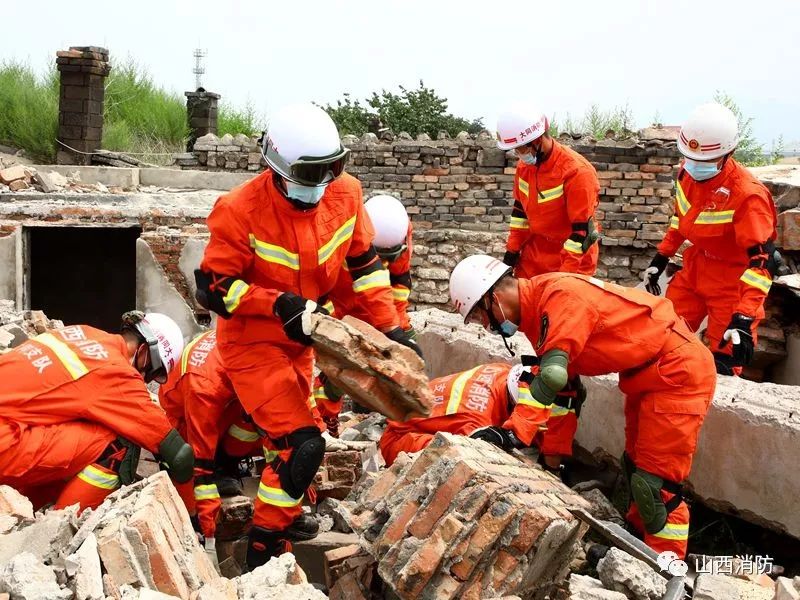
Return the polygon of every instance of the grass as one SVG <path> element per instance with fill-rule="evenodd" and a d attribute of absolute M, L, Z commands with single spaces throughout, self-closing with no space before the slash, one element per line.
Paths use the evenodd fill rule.
<path fill-rule="evenodd" d="M 119 64 L 114 64 L 106 83 L 104 131 L 101 148 L 109 150 L 129 153 L 144 161 L 159 164 L 171 164 L 173 153 L 184 152 L 188 129 L 184 96 L 167 90 L 157 85 L 147 71 L 132 60 Z M 0 142 L 22 149 L 36 162 L 54 162 L 58 125 L 58 74 L 53 66 L 43 75 L 37 75 L 29 65 L 16 62 L 2 62 L 0 66 L 0 105 L 3 109 L 0 119 Z M 248 135 L 259 131 L 257 114 L 251 104 L 239 109 L 223 101 L 218 114 L 219 135 L 244 133 Z"/>

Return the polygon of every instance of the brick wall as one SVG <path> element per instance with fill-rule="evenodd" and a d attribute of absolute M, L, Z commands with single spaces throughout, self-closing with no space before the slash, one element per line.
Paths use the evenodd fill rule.
<path fill-rule="evenodd" d="M 513 154 L 498 150 L 492 137 L 485 132 L 477 136 L 461 134 L 455 139 L 432 140 L 424 134 L 414 140 L 407 134 L 379 139 L 371 133 L 359 138 L 346 135 L 342 142 L 353 151 L 348 171 L 360 179 L 366 196 L 376 193 L 390 193 L 401 198 L 411 216 L 415 231 L 415 254 L 413 262 L 416 290 L 411 300 L 419 307 L 443 307 L 448 303 L 447 284 L 450 270 L 464 256 L 477 252 L 488 252 L 499 257 L 503 253 L 513 201 L 512 194 L 516 159 Z M 562 137 L 562 141 L 590 160 L 597 171 L 601 186 L 599 209 L 596 216 L 603 228 L 598 276 L 628 285 L 635 284 L 654 253 L 654 246 L 663 236 L 671 211 L 673 169 L 680 159 L 674 142 L 662 138 L 674 137 L 674 131 L 644 130 L 641 138 L 618 140 Z M 206 136 L 197 140 L 194 154 L 179 161 L 181 167 L 213 170 L 259 171 L 264 166 L 254 138 Z"/>

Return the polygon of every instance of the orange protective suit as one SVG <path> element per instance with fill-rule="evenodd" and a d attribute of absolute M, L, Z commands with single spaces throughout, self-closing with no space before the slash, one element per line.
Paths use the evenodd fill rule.
<path fill-rule="evenodd" d="M 353 277 L 353 289 L 371 324 L 384 331 L 398 326 L 389 277 L 372 246 L 374 232 L 363 205 L 360 183 L 346 173 L 328 185 L 317 207 L 302 211 L 294 207 L 276 186 L 272 171 L 268 170 L 220 198 L 208 218 L 210 238 L 200 269 L 214 280 L 211 289 L 223 294 L 225 307 L 231 318 L 218 320 L 217 341 L 222 362 L 242 406 L 271 440 L 269 450 L 276 446 L 278 458 L 264 470 L 256 503 L 254 524 L 270 531 L 282 531 L 300 515 L 302 496 L 290 496 L 281 483 L 277 468 L 291 459 L 293 452 L 288 435 L 298 431 L 304 434 L 317 427 L 308 402 L 311 395 L 313 350 L 286 338 L 280 319 L 273 312 L 274 302 L 282 292 L 292 292 L 306 298 L 324 301 L 338 280 L 345 261 Z"/>
<path fill-rule="evenodd" d="M 580 239 L 588 234 L 588 221 L 593 217 L 599 201 L 599 184 L 594 167 L 583 157 L 573 150 L 554 141 L 552 152 L 540 165 L 527 165 L 521 160 L 517 163 L 514 185 L 514 203 L 506 252 L 518 256 L 514 275 L 525 278 L 556 271 L 590 274 L 595 273 L 598 257 L 598 245 L 594 242 L 584 254 Z"/>
<path fill-rule="evenodd" d="M 108 494 L 119 486 L 118 470 L 125 453 L 124 447 L 116 445 L 117 435 L 156 454 L 160 445 L 172 428 L 162 409 L 153 402 L 141 376 L 130 363 L 123 338 L 85 325 L 74 325 L 39 335 L 0 357 L 0 472 L 0 484 L 9 485 L 44 501 L 54 501 L 60 507 L 79 502 L 81 508 L 96 507 Z"/>
<path fill-rule="evenodd" d="M 752 331 L 755 344 L 758 321 L 764 317 L 763 305 L 772 283 L 772 275 L 761 263 L 756 251 L 747 251 L 776 239 L 776 210 L 770 192 L 755 176 L 730 157 L 719 175 L 705 181 L 694 181 L 682 168 L 677 177 L 675 210 L 665 237 L 658 247 L 658 253 L 672 257 L 686 239 L 693 244 L 683 254 L 683 269 L 676 274 L 667 288 L 666 297 L 672 301 L 677 313 L 686 319 L 692 329 L 696 331 L 707 314 L 708 320 L 706 335 L 712 351 L 727 354 L 732 352 L 732 343 L 719 350 L 721 337 L 735 312 L 754 318 Z"/>
<path fill-rule="evenodd" d="M 567 353 L 570 375 L 597 375 L 619 372 L 620 388 L 626 395 L 626 452 L 638 468 L 675 484 L 682 482 L 689 474 L 700 428 L 713 397 L 716 381 L 716 373 L 712 355 L 675 313 L 670 302 L 640 290 L 626 288 L 581 275 L 556 273 L 519 281 L 521 330 L 533 341 L 537 356 L 543 356 L 552 349 Z M 689 515 L 687 505 L 682 500 L 669 515 L 667 524 L 662 530 L 652 534 L 645 532 L 644 541 L 657 551 L 673 550 L 681 556 L 686 555 Z M 550 410 L 538 403 L 539 423 L 547 421 Z M 641 525 L 635 503 L 628 515 L 630 522 Z M 667 503 L 675 494 L 662 489 L 662 497 Z"/>

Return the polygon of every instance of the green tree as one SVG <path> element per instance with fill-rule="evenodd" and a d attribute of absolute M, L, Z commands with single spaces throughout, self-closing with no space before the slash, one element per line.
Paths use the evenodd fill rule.
<path fill-rule="evenodd" d="M 414 136 L 424 132 L 434 138 L 443 130 L 453 137 L 460 132 L 477 133 L 485 129 L 481 118 L 470 120 L 450 114 L 447 109 L 447 100 L 420 81 L 418 88 L 408 89 L 399 85 L 399 93 L 383 90 L 379 93 L 375 92 L 364 104 L 358 100 L 354 100 L 345 92 L 343 100 L 337 100 L 335 105 L 328 104 L 322 107 L 332 118 L 342 134 L 361 135 L 370 130 L 371 125 L 378 122 L 396 133 L 404 131 Z"/>
<path fill-rule="evenodd" d="M 731 96 L 721 90 L 714 93 L 714 100 L 730 109 L 737 118 L 739 131 L 739 142 L 734 155 L 736 160 L 747 166 L 758 166 L 777 163 L 774 153 L 767 153 L 763 145 L 756 140 L 752 128 L 753 118 L 744 116 L 738 105 Z"/>

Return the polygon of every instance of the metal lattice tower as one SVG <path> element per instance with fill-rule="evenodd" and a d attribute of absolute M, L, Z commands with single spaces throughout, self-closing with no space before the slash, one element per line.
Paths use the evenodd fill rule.
<path fill-rule="evenodd" d="M 203 65 L 202 59 L 206 57 L 207 51 L 203 49 L 198 48 L 194 50 L 193 55 L 195 59 L 195 66 L 193 72 L 196 78 L 196 89 L 201 89 L 201 75 L 205 74 L 205 69 Z"/>

